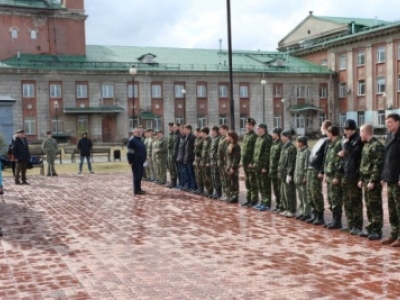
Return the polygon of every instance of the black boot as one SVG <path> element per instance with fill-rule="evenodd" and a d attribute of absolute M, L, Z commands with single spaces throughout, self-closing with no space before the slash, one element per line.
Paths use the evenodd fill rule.
<path fill-rule="evenodd" d="M 317 214 L 316 210 L 313 210 L 311 214 L 311 217 L 310 218 L 305 220 L 307 224 L 308 223 L 312 223 L 316 220 Z"/>
<path fill-rule="evenodd" d="M 319 226 L 320 225 L 324 225 L 325 221 L 324 223 L 324 211 L 320 212 L 317 212 L 317 216 L 313 223 L 313 225 Z"/>
<path fill-rule="evenodd" d="M 326 223 L 322 226 L 325 228 L 327 228 L 333 223 L 334 219 L 334 213 L 332 219 L 329 223 Z"/>
<path fill-rule="evenodd" d="M 214 195 L 214 199 L 217 199 L 221 198 L 222 194 L 221 190 L 219 189 L 215 191 Z"/>
<path fill-rule="evenodd" d="M 333 217 L 333 221 L 331 225 L 326 228 L 330 229 L 338 229 L 342 228 L 342 223 L 341 221 L 342 215 L 341 211 L 340 213 L 334 213 Z"/>
<path fill-rule="evenodd" d="M 0 237 L 4 236 L 3 235 L 2 229 L 0 227 Z"/>

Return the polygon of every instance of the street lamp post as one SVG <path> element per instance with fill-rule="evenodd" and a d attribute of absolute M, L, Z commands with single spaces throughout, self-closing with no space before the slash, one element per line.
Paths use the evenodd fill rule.
<path fill-rule="evenodd" d="M 132 65 L 130 69 L 129 68 L 129 72 L 132 77 L 132 130 L 135 126 L 134 122 L 135 114 L 135 90 L 134 77 L 137 73 L 137 69 L 135 65 Z M 138 123 L 140 122 L 138 116 Z M 139 127 L 139 124 L 138 125 Z"/>
<path fill-rule="evenodd" d="M 183 105 L 184 110 L 183 111 L 183 117 L 184 119 L 182 123 L 186 122 L 185 121 L 186 113 L 186 98 L 185 100 L 186 94 L 186 90 L 184 89 L 182 89 L 182 95 L 184 99 L 185 105 Z"/>
<path fill-rule="evenodd" d="M 283 98 L 281 99 L 282 105 L 282 129 L 284 129 L 284 119 L 285 115 L 284 117 L 285 113 L 285 99 Z"/>
<path fill-rule="evenodd" d="M 59 105 L 57 100 L 56 102 L 55 100 L 54 105 L 56 116 L 56 140 L 58 144 L 58 111 Z"/>
<path fill-rule="evenodd" d="M 229 78 L 230 78 L 229 82 L 230 92 L 229 91 L 230 97 L 230 108 L 231 126 L 231 130 L 235 130 L 234 108 L 233 87 L 233 69 L 232 48 L 232 44 L 231 23 L 231 5 L 230 0 L 226 0 L 227 6 L 227 28 L 228 34 L 227 32 L 228 38 L 228 50 L 229 72 Z"/>
<path fill-rule="evenodd" d="M 264 124 L 265 122 L 265 87 L 267 83 L 267 81 L 263 79 L 262 81 L 261 79 L 261 83 L 263 90 L 263 95 L 262 112 L 262 120 Z"/>

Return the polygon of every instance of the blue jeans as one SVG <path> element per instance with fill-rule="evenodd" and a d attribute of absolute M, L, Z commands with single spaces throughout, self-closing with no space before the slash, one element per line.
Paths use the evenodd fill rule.
<path fill-rule="evenodd" d="M 80 156 L 80 160 L 79 169 L 80 173 L 82 171 L 82 167 L 84 162 L 85 157 L 87 160 L 88 168 L 91 173 L 92 169 L 91 163 L 90 159 L 90 156 Z"/>
<path fill-rule="evenodd" d="M 187 182 L 188 188 L 192 190 L 196 190 L 197 188 L 196 184 L 194 168 L 193 163 L 187 163 L 189 164 L 184 164 L 186 173 Z"/>

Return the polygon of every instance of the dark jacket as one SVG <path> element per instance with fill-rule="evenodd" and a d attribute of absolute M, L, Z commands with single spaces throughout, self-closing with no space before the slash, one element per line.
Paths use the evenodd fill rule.
<path fill-rule="evenodd" d="M 181 135 L 179 139 L 178 149 L 176 158 L 176 162 L 181 163 L 185 162 L 184 161 L 185 152 L 186 142 L 186 137 L 185 135 Z"/>
<path fill-rule="evenodd" d="M 28 162 L 30 159 L 30 155 L 28 143 L 26 138 L 22 138 L 16 137 L 13 143 L 12 150 L 13 156 L 15 160 L 18 160 L 18 162 Z"/>
<path fill-rule="evenodd" d="M 349 141 L 343 141 L 343 150 L 345 151 L 345 155 L 343 159 L 343 172 L 346 179 L 359 179 L 359 174 L 361 159 L 362 155 L 363 143 L 358 132 L 355 132 L 349 139 Z"/>
<path fill-rule="evenodd" d="M 321 174 L 325 173 L 324 172 L 324 161 L 325 157 L 326 147 L 329 142 L 329 141 L 326 136 L 327 135 L 324 135 L 318 140 L 312 149 L 310 153 L 309 160 L 309 167 L 314 169 L 320 173 Z"/>
<path fill-rule="evenodd" d="M 178 129 L 175 133 L 174 146 L 175 150 L 174 148 L 174 155 L 173 160 L 175 161 L 177 159 L 179 148 L 180 143 L 181 135 Z"/>
<path fill-rule="evenodd" d="M 382 180 L 389 183 L 395 183 L 400 181 L 400 154 L 399 156 L 400 150 L 400 127 L 395 134 L 390 133 L 386 139 L 385 150 L 385 159 L 384 166 L 382 174 Z"/>
<path fill-rule="evenodd" d="M 193 164 L 195 158 L 194 151 L 194 146 L 196 138 L 191 132 L 190 134 L 188 134 L 186 141 L 185 148 L 184 163 L 189 164 Z"/>
<path fill-rule="evenodd" d="M 127 159 L 130 165 L 131 164 L 143 164 L 146 160 L 147 157 L 146 148 L 143 142 L 141 137 L 132 136 L 129 140 L 128 142 Z"/>
<path fill-rule="evenodd" d="M 90 139 L 86 137 L 82 137 L 78 142 L 77 148 L 80 150 L 80 156 L 90 156 L 91 150 L 93 146 L 93 145 Z"/>

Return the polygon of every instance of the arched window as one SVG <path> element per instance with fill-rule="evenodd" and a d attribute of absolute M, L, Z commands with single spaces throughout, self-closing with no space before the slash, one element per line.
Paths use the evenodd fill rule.
<path fill-rule="evenodd" d="M 37 38 L 37 31 L 33 29 L 30 31 L 30 36 L 32 40 L 38 39 Z"/>

